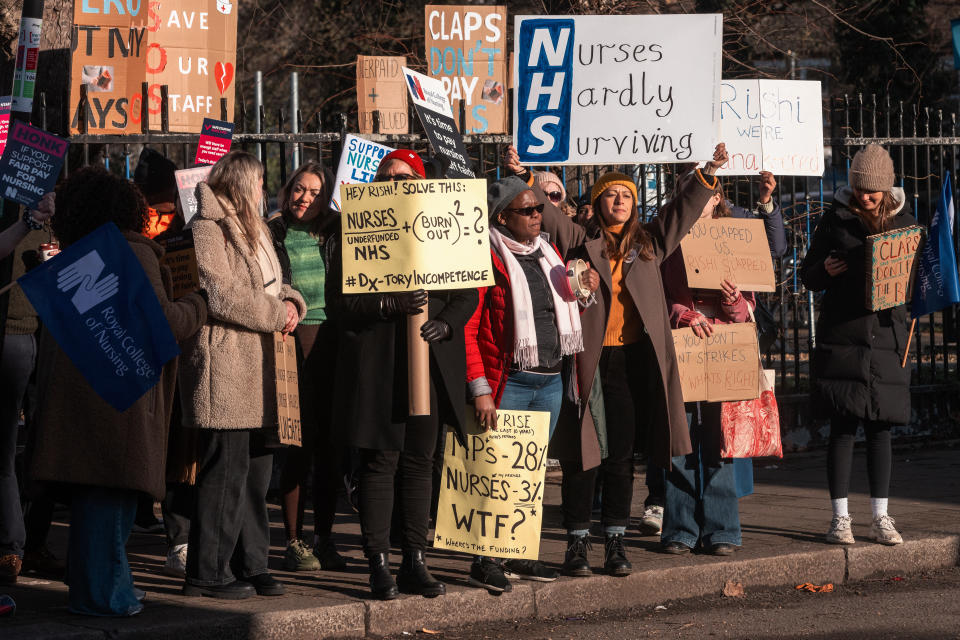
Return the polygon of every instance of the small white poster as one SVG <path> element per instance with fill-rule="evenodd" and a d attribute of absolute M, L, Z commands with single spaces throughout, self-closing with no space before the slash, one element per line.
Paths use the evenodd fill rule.
<path fill-rule="evenodd" d="M 383 157 L 395 150 L 379 143 L 369 141 L 352 134 L 347 134 L 344 143 L 337 171 L 333 193 L 330 204 L 331 209 L 341 212 L 340 191 L 340 185 L 371 182 Z"/>

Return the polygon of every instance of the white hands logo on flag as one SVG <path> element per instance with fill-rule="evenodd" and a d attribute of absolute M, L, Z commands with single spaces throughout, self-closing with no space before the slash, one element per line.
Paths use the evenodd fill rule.
<path fill-rule="evenodd" d="M 73 288 L 78 287 L 71 300 L 80 315 L 116 294 L 119 289 L 119 277 L 112 272 L 99 280 L 105 264 L 95 249 L 59 272 L 57 272 L 57 286 L 60 291 L 66 292 Z"/>

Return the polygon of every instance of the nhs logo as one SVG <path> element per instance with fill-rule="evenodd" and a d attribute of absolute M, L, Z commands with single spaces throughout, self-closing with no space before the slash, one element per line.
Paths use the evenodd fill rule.
<path fill-rule="evenodd" d="M 556 18 L 518 18 L 515 64 L 516 68 L 515 139 L 521 161 L 525 163 L 547 164 L 568 161 L 570 146 L 570 130 L 575 24 L 574 19 Z"/>

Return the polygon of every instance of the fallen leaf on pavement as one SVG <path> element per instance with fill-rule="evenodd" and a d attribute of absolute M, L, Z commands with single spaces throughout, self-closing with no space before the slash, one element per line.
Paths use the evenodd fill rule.
<path fill-rule="evenodd" d="M 722 590 L 722 595 L 728 597 L 744 597 L 744 588 L 742 582 L 732 581 L 727 581 Z"/>
<path fill-rule="evenodd" d="M 426 634 L 435 635 L 439 634 L 442 632 L 436 630 L 432 630 L 427 628 L 421 628 L 421 632 Z"/>
<path fill-rule="evenodd" d="M 802 590 L 814 593 L 828 593 L 834 591 L 834 586 L 831 582 L 823 585 L 817 585 L 810 583 L 804 583 L 796 586 L 796 590 Z"/>

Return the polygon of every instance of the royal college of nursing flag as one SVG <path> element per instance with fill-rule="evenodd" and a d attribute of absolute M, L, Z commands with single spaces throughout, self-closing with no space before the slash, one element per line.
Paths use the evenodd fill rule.
<path fill-rule="evenodd" d="M 126 410 L 159 381 L 163 366 L 180 352 L 154 289 L 138 259 L 117 227 L 108 222 L 18 279 L 18 283 L 55 340 L 97 394 L 119 412 Z"/>
<path fill-rule="evenodd" d="M 914 319 L 943 309 L 960 301 L 960 283 L 952 235 L 955 213 L 951 184 L 951 177 L 949 171 L 945 177 L 940 197 L 934 217 L 929 229 L 928 237 L 921 254 L 915 283 L 911 308 L 911 314 Z"/>

